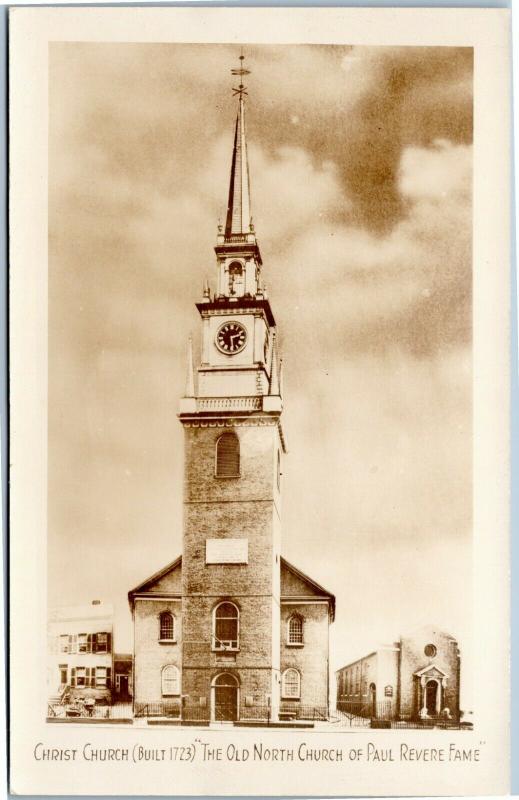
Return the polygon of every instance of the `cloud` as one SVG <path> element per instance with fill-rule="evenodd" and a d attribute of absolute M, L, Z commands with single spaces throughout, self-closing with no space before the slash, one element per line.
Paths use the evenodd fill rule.
<path fill-rule="evenodd" d="M 468 618 L 464 603 L 447 594 L 470 555 L 471 493 L 471 214 L 472 52 L 465 48 L 253 47 L 246 53 L 253 68 L 247 112 L 253 212 L 285 362 L 285 427 L 289 448 L 284 477 L 283 553 L 337 594 L 341 641 L 368 643 L 362 614 L 355 614 L 367 571 L 378 589 L 365 621 L 377 638 L 414 624 L 413 611 L 422 607 L 424 579 L 445 620 L 450 612 L 461 629 Z M 195 307 L 205 277 L 215 280 L 214 252 L 217 219 L 225 214 L 235 111 L 226 77 L 238 51 L 232 46 L 74 44 L 54 43 L 50 49 L 49 388 L 49 584 L 52 603 L 110 594 L 117 607 L 119 649 L 130 646 L 126 591 L 181 550 L 182 432 L 174 414 L 183 383 L 187 334 L 200 330 Z M 62 565 L 78 545 L 86 562 L 103 561 L 81 576 Z M 400 570 L 406 570 L 405 597 L 402 601 Z"/>
<path fill-rule="evenodd" d="M 398 187 L 403 196 L 415 200 L 424 199 L 429 200 L 445 198 L 457 198 L 461 201 L 470 202 L 472 175 L 472 149 L 466 145 L 456 145 L 446 140 L 436 140 L 430 148 L 408 147 L 403 151 L 398 174 Z"/>
<path fill-rule="evenodd" d="M 339 357 L 346 352 L 380 352 L 400 347 L 416 355 L 425 355 L 470 341 L 471 332 L 471 146 L 440 141 L 429 147 L 406 148 L 402 153 L 398 171 L 401 196 L 406 212 L 389 231 L 381 234 L 350 224 L 327 223 L 317 216 L 305 222 L 288 253 L 276 250 L 276 241 L 269 252 L 274 290 L 281 293 L 291 284 L 290 303 L 282 329 L 290 332 L 297 317 L 289 309 L 305 307 L 307 315 L 318 312 L 329 335 L 328 358 Z M 335 198 L 335 206 L 346 205 L 348 200 L 339 191 Z"/>

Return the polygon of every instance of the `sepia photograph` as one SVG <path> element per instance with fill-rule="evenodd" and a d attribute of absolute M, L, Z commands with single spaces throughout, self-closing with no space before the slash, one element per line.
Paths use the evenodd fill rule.
<path fill-rule="evenodd" d="M 16 9 L 11 16 L 11 158 L 12 320 L 11 638 L 12 770 L 17 794 L 133 794 L 335 796 L 504 792 L 508 778 L 508 546 L 507 363 L 508 321 L 506 80 L 508 17 L 500 12 L 360 9 L 237 9 L 111 9 Z M 29 682 L 29 665 L 36 663 L 39 676 Z M 31 618 L 35 637 L 22 636 Z"/>
<path fill-rule="evenodd" d="M 233 46 L 52 43 L 49 56 L 49 722 L 58 717 L 298 726 L 471 726 L 472 720 L 471 637 L 471 232 L 473 52 L 471 48 L 311 46 Z"/>

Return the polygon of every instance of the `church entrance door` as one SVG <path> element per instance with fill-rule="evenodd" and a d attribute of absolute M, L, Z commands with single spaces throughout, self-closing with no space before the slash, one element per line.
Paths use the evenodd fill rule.
<path fill-rule="evenodd" d="M 371 717 L 376 718 L 377 716 L 377 711 L 376 690 L 376 686 L 373 682 L 370 685 L 370 699 L 371 713 Z"/>
<path fill-rule="evenodd" d="M 232 675 L 228 673 L 224 673 L 216 677 L 214 684 L 214 717 L 215 721 L 236 721 L 238 718 L 238 687 L 236 678 Z"/>
<path fill-rule="evenodd" d="M 439 686 L 436 680 L 429 680 L 426 685 L 425 689 L 426 693 L 426 707 L 428 716 L 436 716 L 438 712 L 437 703 L 437 694 L 439 690 Z"/>

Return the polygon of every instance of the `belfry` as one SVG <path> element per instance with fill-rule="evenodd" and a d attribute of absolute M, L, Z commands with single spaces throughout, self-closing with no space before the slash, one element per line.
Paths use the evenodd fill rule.
<path fill-rule="evenodd" d="M 196 372 L 189 341 L 185 395 L 179 402 L 179 419 L 184 431 L 184 499 L 182 556 L 128 593 L 134 622 L 134 709 L 136 716 L 149 715 L 156 706 L 158 715 L 175 716 L 187 721 L 256 723 L 327 717 L 329 696 L 328 629 L 334 615 L 334 597 L 281 557 L 281 495 L 286 446 L 282 426 L 281 365 L 276 343 L 276 323 L 262 280 L 262 258 L 252 219 L 245 116 L 244 58 L 240 56 L 240 68 L 231 71 L 241 80 L 234 94 L 238 100 L 225 225 L 219 225 L 216 246 L 216 280 L 213 292 L 206 282 L 201 300 L 196 305 L 201 321 L 201 356 Z"/>

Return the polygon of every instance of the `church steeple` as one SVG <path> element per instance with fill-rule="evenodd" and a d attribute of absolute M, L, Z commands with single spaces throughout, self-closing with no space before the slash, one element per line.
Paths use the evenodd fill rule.
<path fill-rule="evenodd" d="M 247 94 L 246 88 L 243 83 L 243 77 L 251 72 L 243 66 L 244 56 L 240 54 L 240 68 L 231 70 L 231 74 L 240 76 L 240 83 L 238 88 L 233 89 L 234 96 L 238 96 L 238 112 L 236 121 L 230 180 L 228 203 L 225 231 L 225 238 L 229 239 L 234 235 L 241 235 L 249 233 L 251 224 L 250 201 L 250 187 L 245 124 L 245 106 L 244 99 Z"/>
<path fill-rule="evenodd" d="M 239 76 L 239 86 L 233 89 L 238 105 L 234 134 L 226 221 L 219 224 L 216 248 L 217 281 L 214 292 L 205 282 L 202 299 L 196 305 L 202 319 L 201 359 L 195 383 L 189 359 L 186 395 L 181 402 L 181 414 L 201 413 L 214 414 L 223 412 L 263 413 L 279 418 L 282 410 L 278 354 L 275 345 L 275 320 L 264 286 L 261 274 L 262 261 L 259 246 L 250 215 L 250 191 L 245 122 L 245 99 L 247 91 L 242 78 L 251 73 L 244 67 L 242 54 L 239 68 L 232 70 L 232 74 Z M 222 200 L 227 187 L 222 188 Z"/>
<path fill-rule="evenodd" d="M 250 183 L 246 136 L 245 113 L 245 100 L 247 90 L 243 83 L 243 77 L 251 72 L 244 67 L 244 56 L 240 54 L 240 67 L 231 70 L 232 74 L 240 77 L 239 87 L 233 89 L 234 96 L 238 98 L 238 107 L 234 133 L 228 200 L 225 226 L 218 225 L 217 245 L 215 249 L 218 259 L 218 277 L 216 299 L 258 298 L 264 296 L 261 286 L 260 271 L 262 261 L 251 215 Z"/>
<path fill-rule="evenodd" d="M 251 232 L 250 186 L 245 125 L 245 110 L 243 94 L 245 90 L 240 83 L 240 93 L 238 111 L 236 122 L 232 160 L 227 212 L 225 230 L 225 238 L 229 239 L 234 235 L 242 235 Z M 242 69 L 242 73 L 248 71 Z"/>

